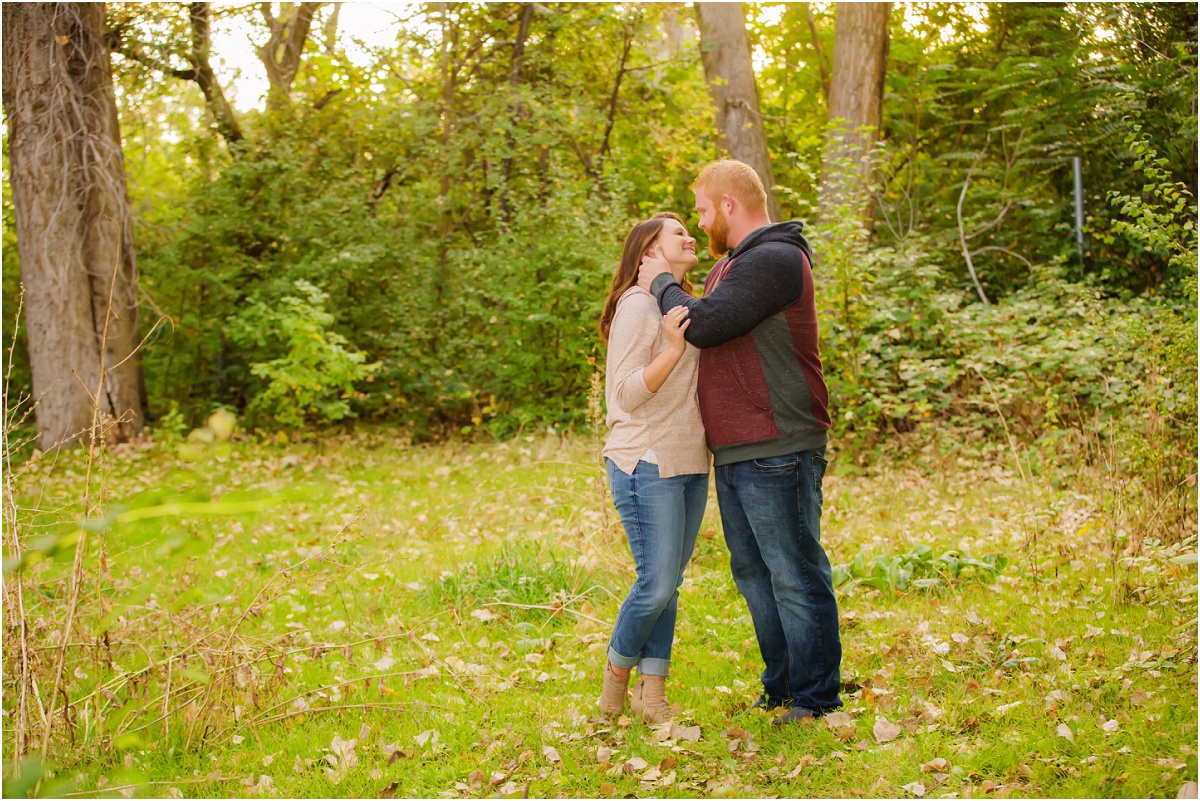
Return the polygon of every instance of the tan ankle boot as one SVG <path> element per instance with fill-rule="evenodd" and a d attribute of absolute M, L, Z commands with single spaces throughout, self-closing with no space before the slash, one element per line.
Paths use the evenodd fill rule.
<path fill-rule="evenodd" d="M 678 705 L 669 703 L 665 694 L 665 677 L 649 675 L 641 677 L 633 689 L 631 700 L 631 709 L 635 715 L 652 724 L 662 723 L 671 720 L 679 711 Z"/>
<path fill-rule="evenodd" d="M 620 716 L 623 712 L 630 679 L 630 672 L 626 673 L 622 676 L 617 674 L 606 660 L 601 694 L 598 703 L 602 713 L 613 717 Z"/>

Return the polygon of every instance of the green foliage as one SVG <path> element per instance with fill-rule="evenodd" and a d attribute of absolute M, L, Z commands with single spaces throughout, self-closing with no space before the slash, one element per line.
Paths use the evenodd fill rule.
<path fill-rule="evenodd" d="M 275 307 L 259 302 L 230 320 L 230 336 L 236 344 L 253 352 L 265 349 L 269 337 L 281 337 L 285 355 L 275 359 L 250 364 L 250 374 L 266 382 L 265 388 L 252 394 L 247 410 L 252 419 L 264 415 L 288 427 L 299 428 L 310 422 L 336 422 L 354 414 L 349 403 L 358 382 L 368 380 L 380 366 L 378 362 L 367 364 L 365 355 L 353 349 L 345 337 L 331 329 L 335 317 L 323 307 L 329 295 L 306 281 L 299 279 L 293 283 L 297 295 L 285 295 Z"/>
<path fill-rule="evenodd" d="M 891 556 L 877 555 L 869 558 L 861 551 L 851 563 L 833 566 L 833 585 L 850 594 L 858 584 L 882 590 L 902 592 L 911 588 L 922 590 L 943 590 L 950 586 L 969 581 L 991 582 L 1008 564 L 1008 557 L 1001 555 L 988 555 L 980 559 L 952 549 L 935 558 L 933 547 L 921 542 L 905 553 Z"/>

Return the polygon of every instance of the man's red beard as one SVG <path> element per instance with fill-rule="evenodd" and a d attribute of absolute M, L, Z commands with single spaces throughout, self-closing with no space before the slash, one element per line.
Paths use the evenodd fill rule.
<path fill-rule="evenodd" d="M 708 249 L 713 258 L 722 258 L 728 251 L 728 237 L 729 229 L 728 220 L 722 209 L 718 207 L 714 212 L 714 218 L 706 232 L 709 238 Z"/>

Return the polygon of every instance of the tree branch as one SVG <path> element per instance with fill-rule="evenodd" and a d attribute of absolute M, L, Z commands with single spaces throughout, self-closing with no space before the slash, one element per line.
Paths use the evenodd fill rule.
<path fill-rule="evenodd" d="M 987 147 L 990 142 L 991 133 L 989 132 L 983 148 L 968 171 L 957 205 L 957 222 L 960 239 L 961 251 L 966 261 L 970 275 L 980 298 L 985 305 L 990 303 L 980 283 L 973 263 L 971 251 L 967 247 L 967 236 L 965 231 L 962 213 L 963 206 L 973 172 L 986 153 Z"/>
<path fill-rule="evenodd" d="M 195 74 L 194 78 L 205 97 L 207 106 L 217 122 L 218 130 L 229 144 L 240 141 L 243 137 L 232 107 L 228 102 L 210 64 L 211 40 L 211 32 L 209 14 L 211 4 L 196 2 L 189 5 L 189 21 L 192 32 L 192 51 L 189 57 Z"/>
<path fill-rule="evenodd" d="M 1022 261 L 1032 270 L 1034 266 L 1032 262 L 1027 258 L 1007 248 L 999 246 L 992 245 L 979 248 L 972 252 L 972 255 L 977 255 L 984 252 L 991 251 L 998 251 L 1018 259 Z"/>
<path fill-rule="evenodd" d="M 818 33 L 810 2 L 803 3 L 805 8 L 807 23 L 810 31 L 813 47 L 816 54 L 821 77 L 821 82 L 824 98 L 828 104 L 830 88 L 830 80 L 826 66 L 824 57 L 820 46 Z"/>
<path fill-rule="evenodd" d="M 626 67 L 633 40 L 634 33 L 632 24 L 627 24 L 624 31 L 624 45 L 610 100 L 605 131 L 601 147 L 598 153 L 598 170 L 603 167 L 603 162 L 610 149 L 610 137 L 615 121 L 615 116 L 621 82 L 626 71 Z"/>

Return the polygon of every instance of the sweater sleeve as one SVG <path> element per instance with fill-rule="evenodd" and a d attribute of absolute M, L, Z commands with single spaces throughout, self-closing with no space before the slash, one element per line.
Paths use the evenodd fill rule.
<path fill-rule="evenodd" d="M 711 293 L 701 298 L 693 298 L 667 273 L 657 276 L 650 287 L 664 313 L 677 305 L 688 306 L 690 323 L 685 339 L 696 347 L 705 348 L 718 346 L 750 332 L 764 320 L 794 304 L 800 298 L 803 279 L 802 261 L 796 249 L 786 246 L 758 246 L 737 259 L 733 268 Z"/>
<path fill-rule="evenodd" d="M 610 386 L 612 401 L 627 414 L 655 396 L 645 383 L 643 368 L 653 360 L 653 346 L 657 338 L 660 323 L 656 314 L 648 313 L 652 307 L 648 299 L 643 303 L 632 297 L 619 305 L 614 317 L 610 332 L 606 371 L 607 380 Z"/>

